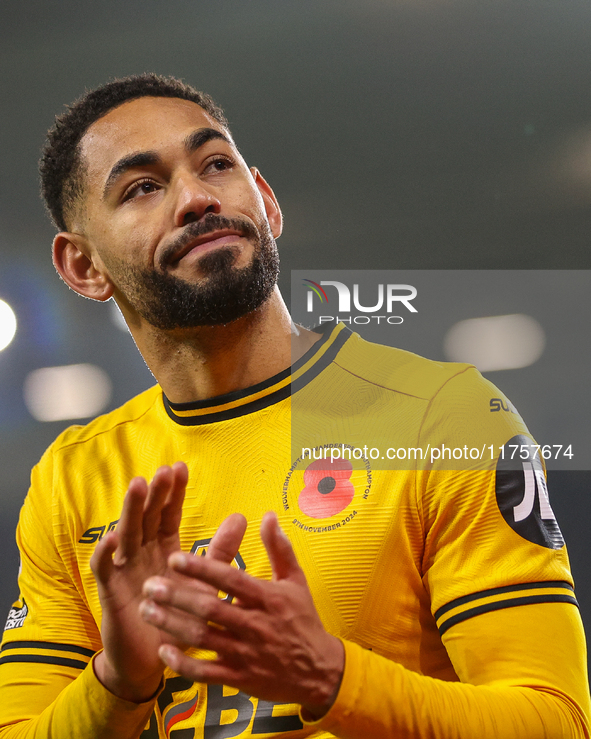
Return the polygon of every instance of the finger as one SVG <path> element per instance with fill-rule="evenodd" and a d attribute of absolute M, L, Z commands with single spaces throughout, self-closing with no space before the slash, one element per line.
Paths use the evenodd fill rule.
<path fill-rule="evenodd" d="M 222 562 L 206 557 L 198 557 L 182 552 L 176 552 L 169 557 L 168 563 L 171 568 L 183 575 L 194 578 L 200 581 L 213 586 L 217 589 L 239 599 L 242 605 L 248 608 L 262 607 L 264 603 L 264 588 L 268 583 L 252 577 L 243 571 Z"/>
<path fill-rule="evenodd" d="M 163 466 L 158 468 L 149 486 L 144 508 L 142 525 L 143 531 L 142 543 L 145 544 L 156 539 L 161 525 L 161 519 L 162 511 L 172 489 L 173 488 L 174 476 L 172 469 L 168 466 Z"/>
<path fill-rule="evenodd" d="M 235 621 L 243 620 L 245 613 L 233 614 L 228 610 L 218 609 L 210 603 L 199 602 L 199 607 L 181 610 L 167 605 L 163 605 L 150 598 L 143 601 L 140 605 L 140 612 L 143 619 L 157 628 L 166 632 L 181 643 L 192 646 L 201 648 L 227 652 L 230 648 L 230 640 L 232 644 L 231 651 L 236 652 L 236 635 L 244 640 L 247 644 L 250 640 L 244 638 L 251 635 L 251 630 L 226 628 L 220 629 L 207 623 L 221 625 L 226 621 L 230 624 Z M 239 609 L 233 608 L 234 613 Z M 207 615 L 211 610 L 211 616 Z"/>
<path fill-rule="evenodd" d="M 107 584 L 114 569 L 113 555 L 119 544 L 119 536 L 115 531 L 111 531 L 99 541 L 94 551 L 90 561 L 90 566 L 96 580 L 102 584 Z"/>
<path fill-rule="evenodd" d="M 274 580 L 289 579 L 306 585 L 305 576 L 299 565 L 291 544 L 279 524 L 276 514 L 268 511 L 263 518 L 261 525 L 261 538 L 270 559 Z"/>
<path fill-rule="evenodd" d="M 124 500 L 122 512 L 117 528 L 119 536 L 119 545 L 117 553 L 117 559 L 127 559 L 133 557 L 139 550 L 142 544 L 143 534 L 142 522 L 144 509 L 144 505 L 147 494 L 147 484 L 145 478 L 137 477 L 131 480 Z"/>
<path fill-rule="evenodd" d="M 205 556 L 222 562 L 231 563 L 236 556 L 243 539 L 247 526 L 247 520 L 242 514 L 234 513 L 225 519 L 219 527 L 211 541 Z"/>
<path fill-rule="evenodd" d="M 237 688 L 243 676 L 239 671 L 215 660 L 203 660 L 191 658 L 172 645 L 162 645 L 159 649 L 159 658 L 176 673 L 195 682 L 221 684 Z"/>
<path fill-rule="evenodd" d="M 212 622 L 231 630 L 240 636 L 251 636 L 253 632 L 252 611 L 243 610 L 218 597 L 217 593 L 199 592 L 175 581 L 154 576 L 144 583 L 143 593 L 146 598 L 142 603 L 142 614 L 149 620 L 157 616 L 158 622 L 154 624 L 170 632 L 174 627 L 176 636 L 182 638 L 183 623 L 196 618 L 202 623 Z"/>
<path fill-rule="evenodd" d="M 160 533 L 165 536 L 173 536 L 177 534 L 180 526 L 182 515 L 182 510 L 188 479 L 188 468 L 184 462 L 178 461 L 172 467 L 173 478 L 170 492 L 161 513 L 160 528 Z"/>
<path fill-rule="evenodd" d="M 186 613 L 180 614 L 157 604 L 149 598 L 140 602 L 139 612 L 143 620 L 162 631 L 166 631 L 171 637 L 183 645 L 197 647 L 201 645 L 207 626 L 207 621 L 194 617 L 189 618 Z"/>

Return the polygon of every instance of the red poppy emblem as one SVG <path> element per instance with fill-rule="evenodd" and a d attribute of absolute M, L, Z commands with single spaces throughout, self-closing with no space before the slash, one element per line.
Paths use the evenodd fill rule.
<path fill-rule="evenodd" d="M 306 485 L 299 495 L 298 504 L 301 510 L 308 516 L 319 519 L 333 516 L 346 508 L 352 501 L 354 494 L 354 487 L 350 480 L 352 472 L 352 465 L 350 461 L 345 459 L 320 459 L 311 463 L 304 472 L 304 481 Z"/>

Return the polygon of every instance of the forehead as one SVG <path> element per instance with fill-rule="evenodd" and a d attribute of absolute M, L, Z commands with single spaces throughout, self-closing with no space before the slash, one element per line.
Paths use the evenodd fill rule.
<path fill-rule="evenodd" d="M 164 155 L 182 146 L 186 136 L 197 129 L 206 127 L 216 129 L 228 134 L 224 127 L 196 103 L 177 98 L 143 97 L 123 104 L 109 112 L 90 126 L 80 142 L 81 157 L 90 180 L 106 176 L 115 162 L 126 155 L 143 151 L 156 151 Z"/>

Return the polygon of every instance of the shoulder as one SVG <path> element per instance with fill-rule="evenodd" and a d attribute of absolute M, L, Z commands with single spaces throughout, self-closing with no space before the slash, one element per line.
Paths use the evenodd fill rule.
<path fill-rule="evenodd" d="M 352 333 L 334 360 L 335 365 L 367 382 L 388 390 L 428 401 L 438 394 L 452 379 L 456 378 L 458 385 L 471 384 L 477 378 L 482 379 L 477 370 L 469 364 L 434 361 L 407 351 L 366 341 L 357 334 Z"/>
<path fill-rule="evenodd" d="M 422 438 L 428 437 L 429 441 L 452 441 L 473 446 L 479 441 L 480 446 L 503 445 L 516 435 L 529 433 L 524 421 L 508 398 L 471 364 L 434 361 L 403 350 L 367 342 L 356 334 L 350 334 L 333 361 L 334 372 L 347 373 L 354 381 L 349 382 L 357 394 L 372 400 L 379 398 L 380 413 L 387 414 L 394 408 L 398 426 L 402 418 L 406 427 L 416 429 Z M 372 413 L 378 409 L 374 402 Z M 345 383 L 334 382 L 342 387 Z M 333 380 L 337 380 L 337 375 L 333 374 Z"/>
<path fill-rule="evenodd" d="M 94 441 L 102 437 L 107 437 L 121 429 L 126 430 L 145 420 L 155 412 L 165 414 L 162 402 L 162 392 L 159 385 L 155 385 L 131 399 L 121 406 L 108 413 L 99 416 L 86 425 L 74 425 L 69 427 L 59 435 L 47 451 L 54 454 L 64 451 L 72 447 Z"/>
<path fill-rule="evenodd" d="M 74 425 L 63 431 L 47 449 L 31 473 L 31 483 L 21 514 L 21 525 L 27 526 L 31 516 L 35 517 L 33 532 L 37 525 L 35 521 L 46 518 L 44 525 L 53 519 L 59 501 L 72 500 L 83 501 L 88 484 L 98 486 L 103 478 L 120 473 L 128 449 L 142 446 L 141 439 L 147 436 L 159 438 L 157 426 L 167 417 L 163 407 L 161 387 L 156 385 L 112 411 L 96 418 L 86 425 Z"/>

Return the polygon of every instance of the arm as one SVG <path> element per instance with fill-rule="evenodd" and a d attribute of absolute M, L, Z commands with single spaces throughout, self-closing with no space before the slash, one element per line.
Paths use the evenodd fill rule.
<path fill-rule="evenodd" d="M 178 533 L 187 474 L 184 464 L 178 463 L 173 467 L 160 468 L 149 486 L 142 478 L 134 478 L 125 499 L 118 530 L 107 535 L 97 545 L 92 561 L 102 606 L 102 641 L 92 617 L 54 548 L 51 561 L 42 553 L 34 553 L 21 541 L 24 565 L 21 586 L 34 617 L 23 633 L 7 632 L 0 665 L 3 699 L 0 703 L 0 720 L 5 726 L 0 731 L 2 739 L 60 737 L 126 739 L 136 738 L 145 726 L 152 711 L 164 667 L 158 656 L 158 648 L 168 637 L 138 618 L 138 603 L 141 597 L 141 585 L 147 575 L 157 573 L 175 575 L 167 570 L 166 557 L 179 549 Z M 241 541 L 244 525 L 241 516 L 233 516 L 221 527 L 209 548 L 207 556 L 231 561 Z M 52 518 L 29 501 L 21 519 L 21 539 L 25 536 L 34 542 L 52 539 L 46 523 Z M 94 629 L 92 648 L 86 646 L 85 635 Z M 51 619 L 51 612 L 62 615 L 61 624 Z M 89 657 L 102 646 L 102 650 L 89 662 Z M 37 648 L 29 648 L 33 638 Z"/>
<path fill-rule="evenodd" d="M 145 587 L 144 618 L 195 646 L 218 652 L 216 661 L 191 659 L 175 646 L 161 646 L 160 656 L 175 671 L 195 681 L 223 683 L 268 700 L 301 703 L 304 721 L 345 739 L 389 738 L 393 736 L 426 738 L 541 739 L 589 736 L 589 703 L 584 664 L 584 636 L 575 606 L 555 603 L 509 609 L 465 621 L 449 629 L 445 643 L 462 683 L 448 683 L 418 674 L 350 642 L 343 642 L 345 653 L 322 627 L 304 578 L 286 538 L 280 532 L 274 516 L 266 516 L 261 532 L 274 572 L 273 582 L 262 581 L 219 563 L 177 555 L 170 559 L 172 567 L 235 596 L 232 605 L 214 597 L 196 598 L 181 585 L 163 577 L 149 580 Z M 532 655 L 525 662 L 515 657 L 523 654 Z M 207 624 L 213 621 L 225 630 Z"/>
<path fill-rule="evenodd" d="M 50 671 L 40 664 L 27 665 L 13 671 L 2 680 L 3 713 L 10 711 L 9 723 L 0 729 L 1 739 L 47 739 L 51 737 L 78 739 L 131 739 L 139 736 L 148 721 L 153 709 L 153 701 L 139 704 L 121 700 L 111 693 L 96 679 L 91 662 L 88 667 L 68 674 L 68 670 Z"/>
<path fill-rule="evenodd" d="M 395 736 L 425 739 L 471 738 L 496 739 L 582 739 L 590 736 L 589 703 L 584 660 L 584 635 L 576 607 L 559 604 L 545 604 L 540 606 L 525 606 L 480 617 L 462 625 L 454 635 L 450 655 L 455 666 L 461 660 L 466 671 L 462 675 L 462 682 L 447 682 L 420 675 L 350 642 L 346 643 L 347 666 L 337 701 L 318 725 L 344 739 L 371 736 L 380 739 Z M 514 658 L 525 650 L 533 657 L 529 663 Z M 468 651 L 467 644 L 477 645 Z"/>

